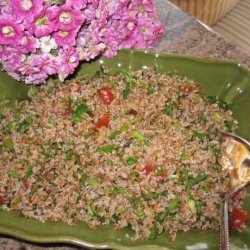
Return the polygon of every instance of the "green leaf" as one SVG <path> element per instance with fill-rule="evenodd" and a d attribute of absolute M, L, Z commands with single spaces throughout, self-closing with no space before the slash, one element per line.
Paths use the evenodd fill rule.
<path fill-rule="evenodd" d="M 150 235 L 149 238 L 150 240 L 154 240 L 157 239 L 159 232 L 159 231 L 157 227 L 158 226 L 154 226 L 150 231 Z"/>
<path fill-rule="evenodd" d="M 11 138 L 7 138 L 4 142 L 5 147 L 7 147 L 10 151 L 14 151 L 14 147 L 13 142 Z"/>
<path fill-rule="evenodd" d="M 33 166 L 30 165 L 26 168 L 24 178 L 25 179 L 27 180 L 32 174 L 33 172 Z"/>
<path fill-rule="evenodd" d="M 85 184 L 88 178 L 89 177 L 85 174 L 83 174 L 80 180 L 80 182 L 83 186 Z"/>
<path fill-rule="evenodd" d="M 117 149 L 117 146 L 115 144 L 111 144 L 109 145 L 103 146 L 98 148 L 97 151 L 102 154 L 109 153 Z"/>
<path fill-rule="evenodd" d="M 4 153 L 3 152 L 3 147 L 4 146 L 0 145 L 0 154 Z"/>
<path fill-rule="evenodd" d="M 138 158 L 136 157 L 128 157 L 126 161 L 129 166 L 130 164 L 130 166 L 137 163 L 138 162 Z"/>
<path fill-rule="evenodd" d="M 11 177 L 15 178 L 19 178 L 19 176 L 18 172 L 17 172 L 14 170 L 10 170 L 6 173 Z"/>

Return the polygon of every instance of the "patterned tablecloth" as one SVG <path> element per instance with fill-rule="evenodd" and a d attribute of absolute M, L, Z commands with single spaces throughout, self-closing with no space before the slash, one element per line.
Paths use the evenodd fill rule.
<path fill-rule="evenodd" d="M 213 58 L 228 59 L 235 60 L 245 65 L 250 69 L 250 57 L 230 42 L 225 40 L 221 35 L 214 32 L 208 27 L 200 23 L 195 19 L 189 16 L 173 5 L 167 0 L 154 0 L 161 20 L 164 24 L 166 28 L 165 34 L 153 49 L 162 52 L 162 51 L 169 52 L 192 55 L 200 57 Z M 0 235 L 0 250 L 17 250 L 15 249 L 24 250 L 37 250 L 46 249 L 53 250 L 80 249 L 73 246 L 62 244 L 56 244 L 52 245 L 44 244 L 34 244 L 15 239 L 8 236 Z"/>

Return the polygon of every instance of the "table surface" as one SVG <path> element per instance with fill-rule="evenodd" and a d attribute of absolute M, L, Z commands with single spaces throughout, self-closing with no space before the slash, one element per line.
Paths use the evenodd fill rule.
<path fill-rule="evenodd" d="M 189 16 L 178 8 L 173 5 L 167 0 L 154 0 L 160 19 L 166 28 L 166 31 L 157 45 L 153 49 L 160 52 L 169 52 L 192 55 L 198 57 L 228 59 L 237 61 L 240 63 L 245 65 L 250 69 L 250 56 L 242 51 L 230 42 L 226 40 L 219 34 L 208 27 L 200 23 L 194 18 Z M 44 244 L 34 244 L 15 239 L 8 236 L 0 235 L 0 250 L 22 249 L 23 250 L 35 250 L 48 249 L 53 250 L 80 249 L 73 246 L 62 244 L 56 244 L 52 245 Z"/>

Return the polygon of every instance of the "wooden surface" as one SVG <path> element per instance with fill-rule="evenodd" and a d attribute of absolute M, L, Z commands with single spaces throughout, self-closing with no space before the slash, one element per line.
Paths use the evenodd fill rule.
<path fill-rule="evenodd" d="M 178 6 L 183 10 L 196 17 L 203 22 L 207 24 L 212 25 L 216 23 L 223 17 L 235 6 L 238 1 L 239 0 L 172 0 L 172 2 Z"/>

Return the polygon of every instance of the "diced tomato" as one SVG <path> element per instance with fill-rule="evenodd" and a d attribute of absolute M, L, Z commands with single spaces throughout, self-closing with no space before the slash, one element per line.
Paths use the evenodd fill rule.
<path fill-rule="evenodd" d="M 2 196 L 0 196 L 0 205 L 6 204 L 5 203 L 6 201 L 4 197 Z"/>
<path fill-rule="evenodd" d="M 232 201 L 235 202 L 239 200 L 239 195 L 241 191 L 241 189 L 240 189 L 236 191 L 231 198 Z"/>
<path fill-rule="evenodd" d="M 156 174 L 156 176 L 161 177 L 166 177 L 167 175 L 167 173 L 166 172 L 162 172 L 164 173 Z"/>
<path fill-rule="evenodd" d="M 109 126 L 110 116 L 111 115 L 107 114 L 106 115 L 100 118 L 99 119 L 97 122 L 94 127 L 94 130 L 97 130 L 101 128 L 102 127 L 107 127 Z"/>
<path fill-rule="evenodd" d="M 247 211 L 240 209 L 238 209 L 234 208 L 232 212 L 232 219 L 229 223 L 229 227 L 233 229 L 241 228 L 239 227 L 242 225 L 249 219 Z"/>
<path fill-rule="evenodd" d="M 149 175 L 152 171 L 152 166 L 148 165 L 149 166 L 145 166 L 143 170 L 144 170 L 146 175 Z"/>
<path fill-rule="evenodd" d="M 193 86 L 189 86 L 185 85 L 181 86 L 180 90 L 183 92 L 183 93 L 188 94 L 194 91 L 194 90 L 199 89 L 200 92 L 200 87 L 198 82 L 194 82 Z"/>
<path fill-rule="evenodd" d="M 149 175 L 153 173 L 154 176 L 161 177 L 165 177 L 168 175 L 166 174 L 168 173 L 164 172 L 157 173 L 156 169 L 157 168 L 150 165 L 148 165 L 144 167 L 143 171 L 144 171 L 146 175 Z"/>
<path fill-rule="evenodd" d="M 110 87 L 109 86 L 105 86 L 101 88 L 102 89 L 97 90 L 98 97 L 99 97 L 102 103 L 108 105 L 112 102 L 114 98 L 114 94 L 112 92 Z"/>

